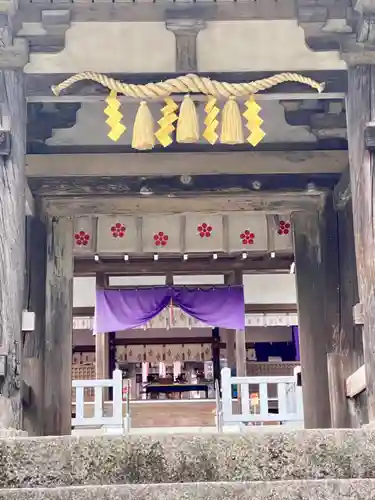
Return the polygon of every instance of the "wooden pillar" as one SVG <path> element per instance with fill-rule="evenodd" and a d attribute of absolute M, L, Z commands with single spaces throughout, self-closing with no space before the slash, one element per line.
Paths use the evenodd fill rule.
<path fill-rule="evenodd" d="M 36 216 L 28 216 L 26 220 L 26 267 L 27 271 L 25 293 L 25 309 L 35 314 L 35 326 L 34 331 L 24 333 L 23 358 L 23 381 L 30 390 L 30 398 L 28 404 L 24 404 L 24 429 L 30 436 L 43 434 L 44 404 L 44 354 L 45 330 L 46 262 L 46 234 L 44 222 Z"/>
<path fill-rule="evenodd" d="M 233 330 L 225 329 L 220 329 L 220 334 L 226 345 L 226 351 L 227 365 L 231 370 L 236 368 L 236 363 L 235 340 L 235 333 Z"/>
<path fill-rule="evenodd" d="M 375 151 L 365 148 L 365 130 L 369 123 L 375 121 L 375 66 L 365 65 L 357 65 L 348 68 L 348 86 L 346 110 L 347 116 L 350 175 L 352 198 L 358 284 L 359 298 L 363 316 L 363 343 L 367 388 L 367 397 L 368 417 L 371 424 L 375 424 L 375 277 L 374 192 L 374 183 Z"/>
<path fill-rule="evenodd" d="M 329 428 L 331 424 L 329 390 L 327 362 L 327 353 L 331 351 L 334 338 L 338 337 L 339 320 L 337 238 L 337 217 L 333 210 L 333 204 L 330 196 L 326 201 L 325 208 L 315 212 L 299 212 L 293 214 L 294 241 L 295 249 L 296 277 L 299 323 L 299 332 L 305 428 Z"/>
<path fill-rule="evenodd" d="M 363 364 L 363 345 L 360 327 L 353 323 L 353 307 L 358 301 L 358 292 L 354 240 L 352 206 L 350 199 L 337 213 L 338 217 L 338 250 L 339 272 L 340 308 L 340 322 L 338 336 L 332 347 L 332 351 L 328 356 L 328 370 L 331 407 L 331 415 L 332 427 L 339 428 L 359 427 L 363 423 L 361 416 L 354 403 L 349 401 L 346 395 L 346 379 Z"/>
<path fill-rule="evenodd" d="M 96 379 L 105 379 L 109 378 L 110 374 L 109 369 L 109 333 L 99 333 L 95 335 L 95 369 Z"/>
<path fill-rule="evenodd" d="M 0 123 L 3 131 L 0 150 L 10 144 L 10 151 L 4 151 L 5 156 L 0 156 L 0 353 L 7 356 L 7 368 L 5 378 L 0 378 L 0 427 L 21 428 L 22 424 L 21 382 L 22 378 L 21 368 L 22 364 L 21 354 L 22 344 L 22 314 L 25 264 L 24 260 L 25 248 L 25 181 L 26 121 L 26 103 L 24 95 L 24 82 L 22 70 L 0 72 L 0 88 L 1 100 Z M 4 52 L 10 38 L 7 28 L 4 24 L 4 16 L 1 16 L 0 23 L 1 27 L 0 40 Z M 10 126 L 10 141 L 7 130 Z"/>
<path fill-rule="evenodd" d="M 219 328 L 213 328 L 212 333 L 212 352 L 213 370 L 213 374 L 214 380 L 218 380 L 219 382 L 219 388 L 221 385 L 221 381 L 220 383 L 221 378 L 220 373 L 220 333 Z"/>
<path fill-rule="evenodd" d="M 238 330 L 230 333 L 235 333 L 235 356 L 236 376 L 246 376 L 247 372 L 246 349 L 246 343 L 245 330 Z M 225 284 L 230 285 L 236 284 L 237 285 L 242 285 L 243 281 L 242 270 L 238 269 L 234 273 L 228 274 L 225 278 Z"/>
<path fill-rule="evenodd" d="M 71 433 L 72 352 L 73 272 L 73 221 L 69 218 L 60 218 L 54 217 L 48 219 L 47 228 L 47 265 L 46 288 L 46 320 L 45 343 L 45 401 L 44 408 L 45 416 L 44 429 L 46 435 L 67 435 Z"/>
<path fill-rule="evenodd" d="M 247 372 L 246 349 L 245 330 L 236 330 L 236 372 L 237 376 L 246 376 Z"/>

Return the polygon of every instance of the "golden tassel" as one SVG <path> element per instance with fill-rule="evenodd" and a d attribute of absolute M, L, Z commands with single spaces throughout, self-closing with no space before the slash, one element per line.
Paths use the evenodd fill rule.
<path fill-rule="evenodd" d="M 171 135 L 175 129 L 174 123 L 178 118 L 177 114 L 174 112 L 178 109 L 178 105 L 170 98 L 166 98 L 165 101 L 166 105 L 161 110 L 163 116 L 158 122 L 159 128 L 155 135 L 158 140 L 163 147 L 166 147 L 172 143 Z"/>
<path fill-rule="evenodd" d="M 118 141 L 123 134 L 126 130 L 126 128 L 121 122 L 123 116 L 119 110 L 121 104 L 117 97 L 117 93 L 115 91 L 111 91 L 109 95 L 106 99 L 107 106 L 104 111 L 104 112 L 108 117 L 105 123 L 111 128 L 107 135 L 114 142 Z"/>
<path fill-rule="evenodd" d="M 141 101 L 135 119 L 133 128 L 132 145 L 133 148 L 139 150 L 148 150 L 153 149 L 155 144 L 154 125 L 154 120 L 146 101 Z"/>
<path fill-rule="evenodd" d="M 199 141 L 199 126 L 195 104 L 189 95 L 185 95 L 185 96 L 180 107 L 179 118 L 178 118 L 176 139 L 178 143 L 193 143 Z"/>
<path fill-rule="evenodd" d="M 222 113 L 222 126 L 221 131 L 220 142 L 224 144 L 231 144 L 231 145 L 244 143 L 244 138 L 241 114 L 238 104 L 235 97 L 231 96 L 225 104 Z"/>
<path fill-rule="evenodd" d="M 216 105 L 217 99 L 212 96 L 210 96 L 208 101 L 204 109 L 206 113 L 206 117 L 204 123 L 206 127 L 203 136 L 212 146 L 217 142 L 218 138 L 218 134 L 217 134 L 216 130 L 219 124 L 217 117 L 220 111 Z"/>
<path fill-rule="evenodd" d="M 254 147 L 263 139 L 266 134 L 261 128 L 263 120 L 259 115 L 261 108 L 256 102 L 253 95 L 251 95 L 245 104 L 246 108 L 247 108 L 243 115 L 247 121 L 246 127 L 250 130 L 250 134 L 247 138 L 247 141 Z"/>

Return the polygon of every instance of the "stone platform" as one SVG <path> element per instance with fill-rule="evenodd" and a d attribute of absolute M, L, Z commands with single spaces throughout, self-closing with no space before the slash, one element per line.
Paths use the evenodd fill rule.
<path fill-rule="evenodd" d="M 95 437 L 23 438 L 0 439 L 0 500 L 92 500 L 97 499 L 120 500 L 124 499 L 171 500 L 298 500 L 375 500 L 375 430 L 364 430 L 286 431 L 263 431 L 246 434 L 154 435 L 115 437 L 103 436 Z"/>
<path fill-rule="evenodd" d="M 71 487 L 44 489 L 0 490 L 0 500 L 145 500 L 282 500 L 373 500 L 375 492 L 375 480 L 365 479 L 361 480 L 333 480 L 260 482 L 236 483 L 193 483 L 150 485 L 136 485 Z"/>

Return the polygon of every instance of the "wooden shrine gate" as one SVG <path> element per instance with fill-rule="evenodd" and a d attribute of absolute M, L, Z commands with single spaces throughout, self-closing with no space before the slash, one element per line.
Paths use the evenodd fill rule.
<path fill-rule="evenodd" d="M 295 262 L 298 302 L 305 427 L 357 427 L 361 422 L 349 406 L 344 381 L 365 363 L 367 411 L 361 399 L 357 405 L 369 422 L 375 421 L 374 299 L 375 273 L 373 217 L 374 105 L 375 86 L 373 21 L 375 12 L 372 2 L 343 0 L 312 3 L 306 0 L 242 2 L 137 2 L 65 3 L 24 0 L 5 0 L 1 13 L 0 82 L 1 90 L 0 181 L 0 426 L 23 427 L 32 434 L 62 434 L 70 432 L 73 276 L 96 276 L 98 286 L 107 287 L 108 275 L 176 274 L 215 273 L 224 275 L 226 283 L 240 283 L 245 273 L 286 272 Z M 238 375 L 246 374 L 244 331 L 236 332 Z M 78 84 L 57 97 L 50 88 L 87 69 Z M 35 313 L 34 331 L 22 329 L 22 310 Z M 279 248 L 276 243 L 287 229 L 293 233 L 293 247 Z M 118 46 L 137 48 L 125 58 Z M 211 227 L 216 229 L 209 238 L 199 236 Z M 275 43 L 263 42 L 270 32 Z M 248 223 L 259 224 L 255 233 Z M 354 305 L 357 325 L 353 325 Z"/>

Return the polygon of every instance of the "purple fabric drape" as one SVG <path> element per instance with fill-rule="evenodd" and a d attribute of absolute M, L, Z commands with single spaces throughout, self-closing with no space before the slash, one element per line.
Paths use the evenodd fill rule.
<path fill-rule="evenodd" d="M 178 306 L 185 312 L 200 321 L 212 326 L 233 329 L 245 329 L 245 313 L 243 288 L 239 286 L 212 288 L 205 290 L 180 287 L 157 287 L 148 289 L 98 290 L 96 296 L 95 319 L 94 333 L 101 333 L 135 328 L 147 322 L 160 313 L 172 300 L 174 305 Z"/>
<path fill-rule="evenodd" d="M 292 331 L 295 348 L 296 354 L 296 361 L 300 361 L 300 355 L 299 336 L 299 331 L 297 326 L 292 326 Z"/>

